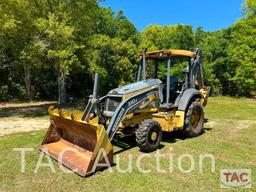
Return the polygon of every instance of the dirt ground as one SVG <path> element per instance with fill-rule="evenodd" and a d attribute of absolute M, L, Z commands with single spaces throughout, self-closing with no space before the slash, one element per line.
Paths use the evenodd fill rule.
<path fill-rule="evenodd" d="M 26 132 L 35 131 L 48 128 L 50 123 L 49 118 L 48 111 L 48 107 L 57 103 L 48 101 L 47 102 L 25 103 L 0 103 L 0 137 L 11 134 L 21 132 Z M 228 137 L 232 137 L 235 133 L 241 129 L 247 128 L 251 126 L 256 123 L 256 120 L 237 120 L 235 124 Z M 212 128 L 215 124 L 219 124 L 223 123 L 228 120 L 221 120 L 219 121 L 211 121 L 205 123 L 205 127 Z M 227 124 L 232 123 L 230 122 L 226 122 Z"/>
<path fill-rule="evenodd" d="M 6 135 L 15 133 L 20 132 L 26 132 L 39 130 L 43 129 L 47 129 L 49 126 L 49 118 L 47 110 L 50 105 L 55 104 L 55 102 L 38 102 L 36 103 L 7 103 L 5 104 L 1 103 L 0 106 L 0 137 Z"/>
<path fill-rule="evenodd" d="M 26 132 L 39 130 L 48 128 L 49 126 L 49 119 L 35 118 L 16 118 L 10 117 L 12 118 L 3 118 L 5 119 L 0 118 L 0 137 L 6 135 L 21 132 Z"/>

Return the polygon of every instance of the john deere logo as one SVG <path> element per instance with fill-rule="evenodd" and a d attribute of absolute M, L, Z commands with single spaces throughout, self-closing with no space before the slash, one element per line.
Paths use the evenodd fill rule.
<path fill-rule="evenodd" d="M 223 188 L 251 188 L 251 169 L 222 169 L 220 172 L 220 187 Z"/>

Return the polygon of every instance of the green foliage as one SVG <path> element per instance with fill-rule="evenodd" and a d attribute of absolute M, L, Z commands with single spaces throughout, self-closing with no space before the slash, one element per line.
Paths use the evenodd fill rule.
<path fill-rule="evenodd" d="M 136 27 L 124 16 L 123 11 L 119 11 L 116 16 L 114 13 L 111 9 L 107 8 L 101 8 L 100 7 L 98 15 L 97 13 L 97 19 L 95 31 L 98 34 L 102 34 L 110 36 L 111 38 L 118 37 L 122 39 L 122 40 L 126 40 L 130 39 L 134 41 L 132 42 L 137 42 L 137 32 L 138 34 Z"/>
<path fill-rule="evenodd" d="M 15 83 L 14 81 L 10 80 L 9 80 L 8 84 L 5 84 L 1 85 L 0 83 L 0 102 L 1 100 L 6 101 L 8 101 L 20 99 L 25 99 L 26 95 L 26 91 L 24 86 L 19 83 Z"/>
<path fill-rule="evenodd" d="M 235 25 L 232 26 L 231 31 L 231 38 L 232 40 L 228 48 L 229 52 L 228 51 L 229 64 L 235 67 L 235 72 L 231 80 L 234 82 L 237 91 L 237 95 L 241 95 L 248 96 L 255 94 L 256 86 L 256 40 L 255 42 L 256 32 L 255 28 L 256 24 L 256 17 L 250 17 L 243 20 L 238 21 Z"/>
<path fill-rule="evenodd" d="M 63 15 L 60 23 L 58 17 L 54 14 L 49 14 L 49 19 L 39 19 L 36 24 L 41 34 L 42 38 L 39 42 L 43 41 L 43 45 L 41 48 L 45 49 L 46 55 L 48 59 L 52 61 L 48 63 L 54 67 L 59 67 L 64 70 L 66 74 L 68 74 L 72 65 L 75 64 L 79 64 L 78 58 L 75 54 L 76 50 L 80 48 L 74 40 L 74 27 L 68 25 L 68 20 L 67 15 Z M 41 49 L 36 49 L 39 50 Z"/>
<path fill-rule="evenodd" d="M 153 51 L 157 49 L 182 49 L 189 50 L 193 48 L 194 48 L 194 37 L 193 31 L 191 26 L 185 25 L 164 26 L 162 27 L 158 25 L 149 25 L 141 34 L 141 43 L 140 47 L 143 51 L 147 47 L 149 51 Z"/>
<path fill-rule="evenodd" d="M 254 14 L 255 16 L 256 12 L 256 1 L 254 0 L 245 0 L 245 10 L 247 15 Z"/>
<path fill-rule="evenodd" d="M 7 100 L 11 99 L 11 95 L 9 95 L 9 93 L 8 86 L 6 85 L 2 85 L 0 88 L 0 96 L 1 100 Z"/>
<path fill-rule="evenodd" d="M 122 39 L 117 37 L 116 38 L 112 38 L 108 36 L 104 35 L 96 35 L 91 38 L 90 43 L 92 46 L 92 50 L 91 50 L 88 58 L 89 60 L 90 69 L 91 73 L 96 72 L 100 73 L 102 79 L 101 84 L 103 88 L 105 88 L 104 92 L 119 85 L 123 85 L 123 84 L 131 82 L 134 80 L 133 76 L 134 70 L 136 67 L 136 56 L 137 52 L 136 45 L 130 40 L 122 41 Z"/>
<path fill-rule="evenodd" d="M 25 99 L 56 99 L 62 92 L 64 96 L 66 91 L 71 97 L 84 97 L 90 93 L 93 83 L 94 71 L 100 72 L 102 78 L 101 85 L 103 94 L 109 89 L 134 81 L 134 71 L 138 62 L 138 54 L 143 52 L 147 47 L 149 52 L 159 49 L 180 49 L 193 50 L 197 47 L 201 47 L 206 83 L 214 88 L 216 93 L 226 95 L 251 97 L 256 95 L 256 4 L 255 0 L 245 0 L 243 8 L 244 16 L 232 26 L 226 29 L 214 32 L 206 32 L 200 27 L 195 30 L 190 25 L 173 25 L 169 26 L 149 25 L 143 32 L 138 32 L 135 26 L 127 19 L 122 10 L 115 14 L 110 8 L 104 8 L 100 7 L 97 0 L 2 0 L 0 4 L 0 39 L 1 43 L 0 50 L 0 100 Z M 173 68 L 172 75 L 180 75 L 186 65 L 181 61 Z M 160 67 L 160 76 L 166 74 L 166 67 Z"/>

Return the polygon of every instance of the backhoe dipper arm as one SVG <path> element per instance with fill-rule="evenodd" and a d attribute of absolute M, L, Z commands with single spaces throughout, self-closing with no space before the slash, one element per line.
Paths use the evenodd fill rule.
<path fill-rule="evenodd" d="M 140 104 L 144 105 L 143 104 L 143 102 L 147 101 L 150 95 L 155 94 L 157 94 L 159 88 L 156 88 L 149 90 L 139 94 L 132 97 L 127 100 L 123 101 L 115 111 L 113 116 L 112 117 L 107 129 L 107 133 L 110 140 L 113 138 L 117 130 L 120 123 L 124 118 L 128 112 L 134 111 L 140 107 Z"/>

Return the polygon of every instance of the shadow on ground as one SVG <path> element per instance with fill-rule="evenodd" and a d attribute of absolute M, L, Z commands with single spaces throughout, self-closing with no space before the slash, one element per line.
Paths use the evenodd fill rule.
<path fill-rule="evenodd" d="M 16 116 L 25 117 L 37 117 L 44 116 L 48 114 L 48 107 L 53 104 L 40 104 L 42 105 L 29 106 L 13 107 L 9 107 L 1 108 L 0 111 L 0 117 L 12 117 Z"/>
<path fill-rule="evenodd" d="M 23 117 L 39 117 L 43 116 L 48 115 L 48 110 L 49 106 L 54 105 L 54 106 L 62 108 L 67 111 L 72 111 L 76 110 L 79 111 L 83 111 L 86 105 L 86 100 L 79 100 L 81 101 L 73 102 L 68 102 L 67 104 L 63 105 L 58 105 L 57 102 L 37 103 L 26 103 L 19 106 L 20 105 L 15 106 L 15 104 L 12 104 L 12 106 L 5 106 L 1 108 L 1 105 L 0 108 L 0 118 L 7 117 L 12 117 L 16 116 Z"/>
<path fill-rule="evenodd" d="M 130 136 L 115 137 L 112 142 L 113 145 L 119 148 L 114 154 L 115 155 L 136 147 L 137 147 L 137 144 L 135 139 L 135 135 L 128 135 Z M 178 131 L 167 132 L 163 132 L 162 145 L 161 143 L 160 149 L 164 147 L 164 142 L 169 143 L 174 143 L 179 141 L 180 140 L 185 140 L 192 139 L 188 137 L 180 130 L 176 130 Z M 202 135 L 207 133 L 207 132 L 212 130 L 212 128 L 205 127 L 203 133 L 197 137 L 203 136 Z M 205 123 L 210 121 L 207 119 L 205 119 Z"/>

